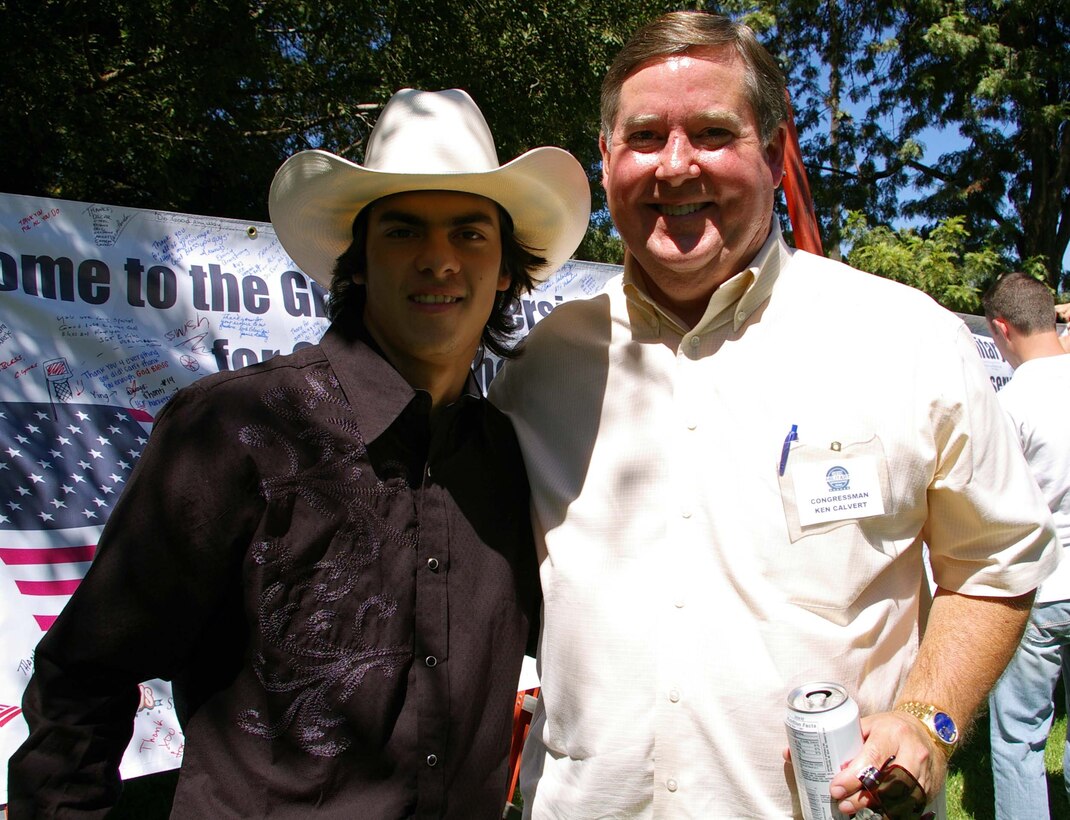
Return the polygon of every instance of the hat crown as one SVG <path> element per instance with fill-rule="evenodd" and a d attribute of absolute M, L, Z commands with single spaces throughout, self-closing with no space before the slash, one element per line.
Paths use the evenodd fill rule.
<path fill-rule="evenodd" d="M 537 147 L 501 166 L 488 124 L 470 95 L 459 89 L 431 92 L 403 88 L 386 103 L 367 141 L 363 166 L 318 148 L 299 152 L 284 162 L 273 179 L 268 200 L 270 216 L 282 246 L 300 268 L 324 286 L 330 286 L 337 259 L 353 243 L 353 218 L 372 202 L 399 193 L 425 191 L 454 191 L 483 197 L 497 203 L 512 218 L 514 236 L 548 261 L 531 275 L 541 281 L 561 266 L 580 243 L 587 226 L 590 210 L 590 192 L 587 177 L 580 163 L 565 150 L 551 146 Z"/>
<path fill-rule="evenodd" d="M 363 166 L 370 170 L 389 173 L 424 174 L 482 173 L 500 168 L 490 128 L 478 107 L 467 93 L 459 89 L 430 92 L 403 88 L 392 96 L 382 111 L 368 141 Z"/>

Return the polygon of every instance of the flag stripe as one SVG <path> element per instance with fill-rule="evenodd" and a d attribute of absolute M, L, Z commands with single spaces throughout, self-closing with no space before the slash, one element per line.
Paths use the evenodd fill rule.
<path fill-rule="evenodd" d="M 151 425 L 154 421 L 154 417 L 146 411 L 134 408 L 127 408 L 126 411 L 132 419 L 140 423 L 147 425 Z"/>
<path fill-rule="evenodd" d="M 35 615 L 33 616 L 39 625 L 42 631 L 47 631 L 57 619 L 58 615 Z"/>
<path fill-rule="evenodd" d="M 59 564 L 92 561 L 96 548 L 95 544 L 85 546 L 45 548 L 0 548 L 0 558 L 7 566 L 39 564 Z"/>
<path fill-rule="evenodd" d="M 16 580 L 15 584 L 21 593 L 28 595 L 46 596 L 51 595 L 71 595 L 80 583 L 80 579 L 38 581 Z"/>
<path fill-rule="evenodd" d="M 23 712 L 22 709 L 17 706 L 0 706 L 0 727 L 2 727 Z"/>

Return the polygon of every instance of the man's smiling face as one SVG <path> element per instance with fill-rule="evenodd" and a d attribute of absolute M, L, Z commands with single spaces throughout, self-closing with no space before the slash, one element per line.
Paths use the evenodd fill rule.
<path fill-rule="evenodd" d="M 501 223 L 498 204 L 475 194 L 441 191 L 419 191 L 388 196 L 374 203 L 369 212 L 366 249 L 366 273 L 353 278 L 366 286 L 365 326 L 394 366 L 413 383 L 415 373 L 430 368 L 469 369 L 499 291 L 509 287 L 509 276 L 502 273 Z"/>
<path fill-rule="evenodd" d="M 745 267 L 761 247 L 770 229 L 774 192 L 782 177 L 785 133 L 781 126 L 767 146 L 761 140 L 757 119 L 745 91 L 745 64 L 731 47 L 704 48 L 646 63 L 626 78 L 621 88 L 619 108 L 609 144 L 602 137 L 603 180 L 611 215 L 628 249 L 644 269 L 652 297 L 685 316 L 706 302 L 715 288 Z"/>

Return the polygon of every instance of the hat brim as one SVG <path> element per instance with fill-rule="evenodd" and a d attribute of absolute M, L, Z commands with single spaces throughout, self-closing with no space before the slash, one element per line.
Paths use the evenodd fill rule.
<path fill-rule="evenodd" d="M 383 197 L 403 192 L 444 190 L 476 194 L 497 202 L 510 214 L 517 240 L 547 259 L 547 264 L 534 272 L 533 279 L 543 281 L 563 265 L 579 245 L 587 229 L 590 213 L 590 188 L 581 166 L 571 154 L 557 147 L 538 147 L 494 170 L 477 173 L 435 174 L 402 174 L 369 169 L 322 150 L 303 151 L 289 158 L 276 172 L 269 194 L 269 216 L 282 246 L 300 269 L 328 288 L 337 258 L 351 245 L 353 219 L 366 205 Z"/>

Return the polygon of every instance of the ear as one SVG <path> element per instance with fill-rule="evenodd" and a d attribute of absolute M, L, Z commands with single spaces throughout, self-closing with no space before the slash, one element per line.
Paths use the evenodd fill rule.
<path fill-rule="evenodd" d="M 1015 328 L 1002 317 L 996 317 L 986 323 L 992 335 L 992 340 L 1000 354 L 1011 366 L 1016 368 L 1021 363 L 1020 352 L 1018 348 L 1018 342 L 1021 337 Z"/>
<path fill-rule="evenodd" d="M 779 187 L 785 174 L 786 152 L 788 134 L 786 124 L 780 123 L 771 139 L 765 148 L 766 160 L 775 187 Z"/>
<path fill-rule="evenodd" d="M 1005 339 L 1009 340 L 1009 332 L 1011 327 L 1005 319 L 1001 317 L 996 317 L 989 323 L 992 330 L 997 332 Z"/>
<path fill-rule="evenodd" d="M 504 270 L 504 265 L 501 272 L 500 272 L 496 288 L 497 291 L 502 292 L 507 291 L 510 287 L 512 279 L 509 273 Z"/>
<path fill-rule="evenodd" d="M 351 278 L 354 283 L 358 285 L 366 285 L 367 281 L 366 273 L 362 271 L 358 271 L 353 274 Z"/>
<path fill-rule="evenodd" d="M 599 133 L 599 148 L 602 158 L 602 182 L 603 188 L 607 188 L 607 183 L 610 160 L 610 150 L 603 133 Z"/>

